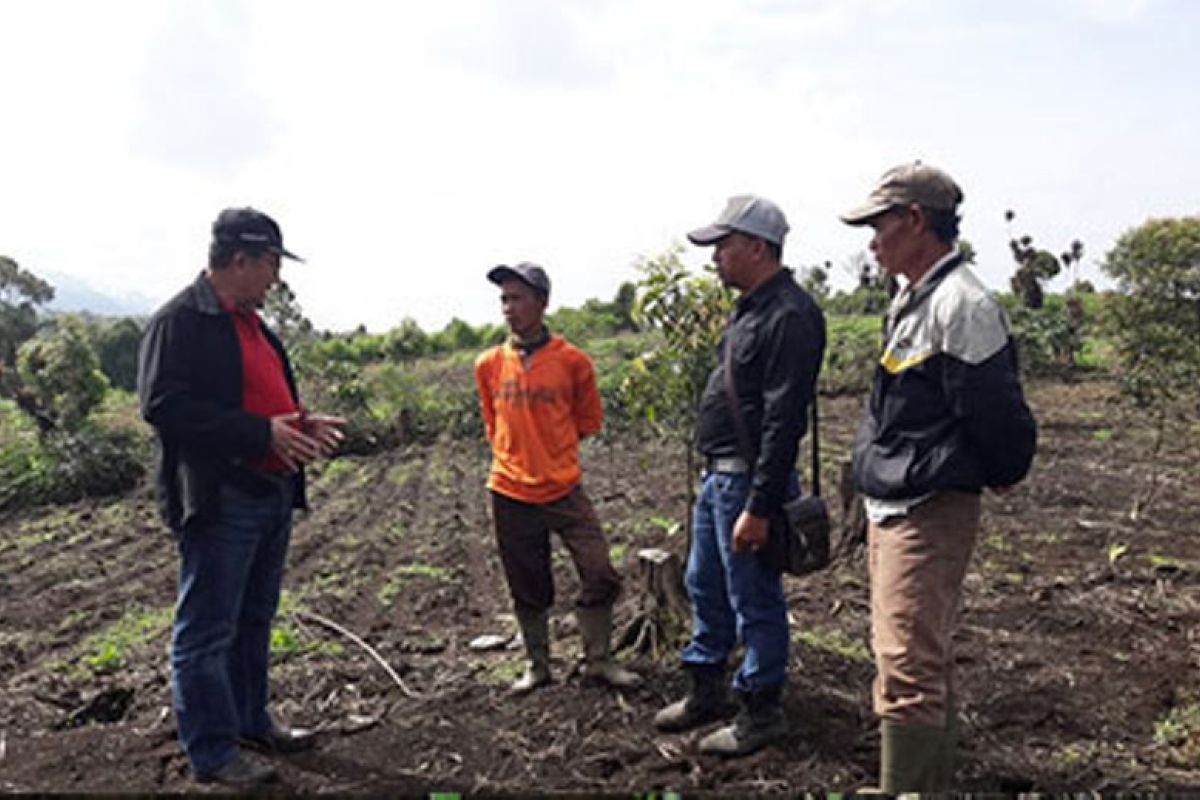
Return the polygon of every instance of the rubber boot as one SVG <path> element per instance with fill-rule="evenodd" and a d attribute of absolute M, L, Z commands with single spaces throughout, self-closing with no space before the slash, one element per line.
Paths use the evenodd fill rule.
<path fill-rule="evenodd" d="M 681 732 L 728 716 L 731 710 L 726 687 L 724 665 L 696 664 L 685 664 L 684 669 L 688 672 L 691 683 L 690 693 L 684 698 L 675 702 L 660 710 L 654 718 L 654 725 L 658 730 L 666 732 Z"/>
<path fill-rule="evenodd" d="M 946 728 L 944 728 L 937 769 L 935 775 L 935 783 L 944 791 L 952 790 L 956 772 L 955 767 L 959 730 L 959 722 L 955 705 L 952 700 L 948 703 Z"/>
<path fill-rule="evenodd" d="M 610 640 L 612 625 L 612 610 L 611 606 L 592 608 L 576 608 L 576 614 L 583 645 L 585 660 L 583 674 L 587 677 L 600 680 L 615 688 L 631 688 L 640 685 L 642 681 L 640 676 L 623 668 L 612 659 L 610 648 Z"/>
<path fill-rule="evenodd" d="M 732 757 L 738 757 L 751 754 L 776 741 L 786 733 L 787 726 L 781 703 L 783 684 L 748 692 L 737 692 L 740 710 L 732 724 L 719 729 L 705 737 L 699 743 L 700 753 Z"/>
<path fill-rule="evenodd" d="M 947 790 L 950 786 L 942 784 L 945 764 L 943 752 L 946 735 L 945 727 L 899 723 L 885 718 L 880 725 L 881 743 L 880 788 L 884 794 L 894 795 L 906 792 L 935 792 Z"/>
<path fill-rule="evenodd" d="M 548 611 L 534 611 L 518 608 L 516 614 L 528 660 L 526 671 L 511 687 L 512 694 L 524 695 L 541 686 L 550 683 L 549 622 Z"/>

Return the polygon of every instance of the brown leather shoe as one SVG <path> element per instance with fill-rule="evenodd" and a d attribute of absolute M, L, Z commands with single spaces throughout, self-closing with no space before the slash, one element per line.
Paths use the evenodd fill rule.
<path fill-rule="evenodd" d="M 298 728 L 287 728 L 274 724 L 265 733 L 254 736 L 242 736 L 241 743 L 249 748 L 263 753 L 283 755 L 298 753 L 311 749 L 316 743 L 317 735 L 315 731 Z"/>
<path fill-rule="evenodd" d="M 235 757 L 220 768 L 211 773 L 196 775 L 199 783 L 216 783 L 232 787 L 248 787 L 261 785 L 273 782 L 279 778 L 275 769 L 269 766 L 256 763 L 239 752 Z"/>

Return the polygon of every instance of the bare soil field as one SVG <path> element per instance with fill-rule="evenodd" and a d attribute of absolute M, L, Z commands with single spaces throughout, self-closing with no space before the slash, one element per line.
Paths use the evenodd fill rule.
<path fill-rule="evenodd" d="M 279 761 L 282 793 L 331 793 L 627 796 L 673 789 L 687 796 L 789 795 L 807 790 L 848 791 L 873 783 L 879 743 L 870 709 L 867 584 L 862 550 L 852 548 L 823 574 L 787 582 L 794 623 L 790 680 L 785 699 L 791 731 L 783 742 L 745 759 L 724 761 L 698 755 L 699 732 L 664 736 L 651 728 L 652 713 L 685 690 L 673 642 L 662 655 L 622 654 L 647 680 L 640 689 L 619 693 L 585 681 L 578 672 L 579 644 L 570 609 L 576 583 L 561 552 L 553 631 L 556 683 L 523 699 L 511 698 L 504 687 L 522 668 L 507 593 L 493 544 L 484 486 L 488 457 L 483 443 L 445 440 L 367 457 L 341 457 L 313 473 L 312 512 L 296 522 L 275 646 L 273 705 L 281 719 L 323 730 L 317 750 Z M 1150 475 L 1143 438 L 1120 421 L 1111 384 L 1100 381 L 1034 383 L 1029 392 L 1042 431 L 1035 473 L 1015 493 L 985 498 L 984 530 L 971 568 L 957 650 L 964 735 L 956 783 L 970 792 L 1200 792 L 1200 733 L 1185 722 L 1200 711 L 1200 512 L 1194 503 L 1198 453 L 1170 446 L 1161 458 L 1158 497 L 1134 522 L 1128 511 Z M 26 512 L 0 521 L 0 792 L 207 792 L 190 777 L 170 715 L 167 653 L 177 557 L 146 487 L 125 498 Z M 628 578 L 617 625 L 631 621 L 640 600 L 633 570 L 639 548 L 657 546 L 683 554 L 687 485 L 683 452 L 659 443 L 630 439 L 587 444 L 584 479 Z M 824 402 L 826 483 L 847 453 L 859 411 L 857 398 L 835 398 Z M 335 622 L 372 645 L 401 681 L 397 682 L 362 648 L 312 615 Z M 471 642 L 489 633 L 501 637 L 497 649 L 473 649 Z"/>

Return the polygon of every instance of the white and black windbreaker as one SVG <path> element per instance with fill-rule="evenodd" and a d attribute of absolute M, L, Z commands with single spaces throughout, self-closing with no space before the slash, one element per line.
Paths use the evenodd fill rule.
<path fill-rule="evenodd" d="M 1005 311 L 955 252 L 923 279 L 896 297 L 885 322 L 884 351 L 876 368 L 869 408 L 858 431 L 854 451 L 854 476 L 858 489 L 868 497 L 881 500 L 902 500 L 922 497 L 941 490 L 979 491 L 983 488 L 1014 485 L 1028 473 L 1036 448 L 1036 425 L 1019 383 L 1016 350 Z"/>

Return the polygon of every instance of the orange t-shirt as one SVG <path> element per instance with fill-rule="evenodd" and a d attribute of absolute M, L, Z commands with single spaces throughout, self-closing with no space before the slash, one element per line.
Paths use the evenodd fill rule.
<path fill-rule="evenodd" d="M 475 377 L 488 438 L 494 455 L 487 486 L 494 491 L 522 502 L 545 503 L 565 497 L 581 480 L 578 446 L 580 439 L 601 430 L 603 414 L 592 363 L 584 353 L 555 335 L 523 361 L 520 351 L 507 342 L 487 350 L 475 360 Z"/>

